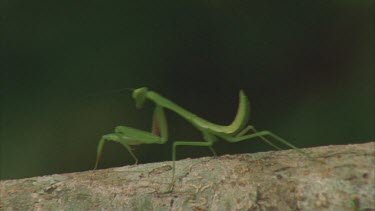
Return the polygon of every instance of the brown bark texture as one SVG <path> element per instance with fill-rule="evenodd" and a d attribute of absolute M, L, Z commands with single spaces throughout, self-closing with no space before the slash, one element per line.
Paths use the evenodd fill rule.
<path fill-rule="evenodd" d="M 207 157 L 196 159 L 184 159 L 176 162 L 176 180 L 173 191 L 168 191 L 170 187 L 172 172 L 171 162 L 152 163 L 91 171 L 53 175 L 14 180 L 8 180 L 0 181 L 0 210 L 7 210 L 375 210 L 375 141 L 363 144 L 327 146 L 304 149 L 312 158 L 307 157 L 294 150 L 264 152 L 249 154 L 226 155 L 218 157 Z"/>

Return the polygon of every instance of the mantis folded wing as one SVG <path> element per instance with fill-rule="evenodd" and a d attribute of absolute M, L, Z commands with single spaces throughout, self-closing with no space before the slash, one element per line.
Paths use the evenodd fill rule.
<path fill-rule="evenodd" d="M 100 160 L 105 142 L 112 141 L 122 144 L 129 152 L 134 159 L 137 165 L 138 159 L 133 153 L 130 146 L 144 144 L 163 144 L 167 142 L 168 138 L 168 128 L 164 110 L 167 109 L 176 113 L 190 123 L 202 133 L 205 142 L 193 142 L 177 141 L 173 143 L 172 154 L 173 167 L 172 170 L 172 185 L 175 180 L 175 172 L 176 146 L 204 146 L 209 148 L 215 156 L 216 154 L 212 146 L 219 138 L 231 142 L 238 142 L 258 137 L 276 149 L 281 149 L 265 138 L 268 136 L 296 150 L 301 153 L 306 155 L 307 154 L 285 140 L 269 131 L 256 131 L 252 125 L 248 125 L 249 114 L 250 110 L 249 102 L 242 89 L 239 94 L 239 104 L 236 116 L 233 122 L 229 125 L 225 126 L 212 123 L 199 117 L 153 91 L 149 91 L 145 86 L 134 90 L 132 96 L 136 103 L 136 107 L 141 108 L 147 99 L 156 104 L 153 116 L 152 132 L 148 132 L 124 126 L 117 126 L 114 133 L 108 134 L 103 136 L 98 145 L 97 152 L 97 158 L 95 168 L 96 169 Z M 248 134 L 250 130 L 254 133 Z"/>

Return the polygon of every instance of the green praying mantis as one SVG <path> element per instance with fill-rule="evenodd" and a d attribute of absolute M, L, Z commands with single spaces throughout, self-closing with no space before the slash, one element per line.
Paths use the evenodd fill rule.
<path fill-rule="evenodd" d="M 232 143 L 252 139 L 257 137 L 273 147 L 280 150 L 280 148 L 269 141 L 266 137 L 268 136 L 304 154 L 304 152 L 295 146 L 280 137 L 269 131 L 257 131 L 253 126 L 248 124 L 250 108 L 249 100 L 241 89 L 239 95 L 239 103 L 237 113 L 232 123 L 227 126 L 215 124 L 201 118 L 155 92 L 151 91 L 147 87 L 143 87 L 134 90 L 132 94 L 137 108 L 141 108 L 148 99 L 156 105 L 153 115 L 152 128 L 151 132 L 144 131 L 126 126 L 116 126 L 114 132 L 103 136 L 99 142 L 97 149 L 97 157 L 95 167 L 96 169 L 101 158 L 103 149 L 105 142 L 110 141 L 119 143 L 124 146 L 134 159 L 137 165 L 138 159 L 131 150 L 131 146 L 143 144 L 165 144 L 168 140 L 168 127 L 164 109 L 167 109 L 176 113 L 194 126 L 198 130 L 202 133 L 204 142 L 196 142 L 174 141 L 172 151 L 172 185 L 175 180 L 175 172 L 176 150 L 176 146 L 199 146 L 208 147 L 216 157 L 216 153 L 212 147 L 217 140 L 222 139 Z"/>

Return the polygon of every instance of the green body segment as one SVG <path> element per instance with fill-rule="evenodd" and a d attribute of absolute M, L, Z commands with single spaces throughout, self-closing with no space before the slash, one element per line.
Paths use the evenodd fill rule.
<path fill-rule="evenodd" d="M 174 141 L 172 151 L 173 170 L 172 177 L 172 183 L 174 185 L 175 177 L 176 146 L 195 146 L 208 147 L 215 156 L 216 154 L 212 146 L 219 138 L 232 143 L 257 138 L 277 149 L 281 149 L 265 137 L 271 137 L 275 140 L 294 149 L 303 154 L 308 156 L 307 154 L 285 140 L 269 131 L 256 131 L 252 125 L 247 125 L 249 117 L 250 109 L 249 101 L 242 90 L 239 93 L 239 103 L 236 116 L 230 125 L 218 125 L 203 119 L 153 91 L 150 91 L 145 87 L 134 90 L 132 95 L 135 100 L 137 108 L 141 108 L 147 99 L 155 103 L 156 107 L 154 111 L 151 132 L 141 130 L 124 126 L 117 126 L 114 132 L 103 136 L 98 145 L 97 152 L 97 158 L 95 168 L 96 169 L 101 158 L 105 142 L 109 141 L 116 142 L 125 147 L 134 159 L 136 165 L 138 160 L 131 150 L 131 145 L 150 144 L 163 144 L 168 141 L 168 126 L 164 111 L 164 108 L 174 112 L 196 127 L 203 135 L 204 142 L 196 142 Z"/>
<path fill-rule="evenodd" d="M 155 92 L 151 91 L 147 91 L 147 98 L 152 101 L 156 104 L 160 106 L 170 110 L 176 113 L 199 129 L 200 130 L 202 129 L 210 131 L 214 133 L 222 133 L 230 135 L 235 134 L 242 130 L 246 125 L 249 119 L 250 107 L 249 101 L 243 91 L 241 90 L 239 94 L 239 103 L 236 116 L 234 120 L 231 124 L 226 126 L 215 124 L 199 117 L 174 103 Z"/>

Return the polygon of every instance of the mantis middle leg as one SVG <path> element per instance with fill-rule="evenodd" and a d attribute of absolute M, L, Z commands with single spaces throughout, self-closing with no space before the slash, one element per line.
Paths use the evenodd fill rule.
<path fill-rule="evenodd" d="M 214 155 L 216 157 L 217 155 L 213 148 L 212 147 L 213 143 L 217 140 L 217 138 L 209 133 L 202 131 L 203 135 L 203 137 L 206 142 L 193 142 L 177 141 L 173 143 L 172 154 L 172 160 L 173 164 L 172 171 L 172 184 L 174 183 L 175 179 L 175 170 L 176 152 L 176 147 L 179 146 L 201 146 L 208 147 L 210 150 Z"/>

